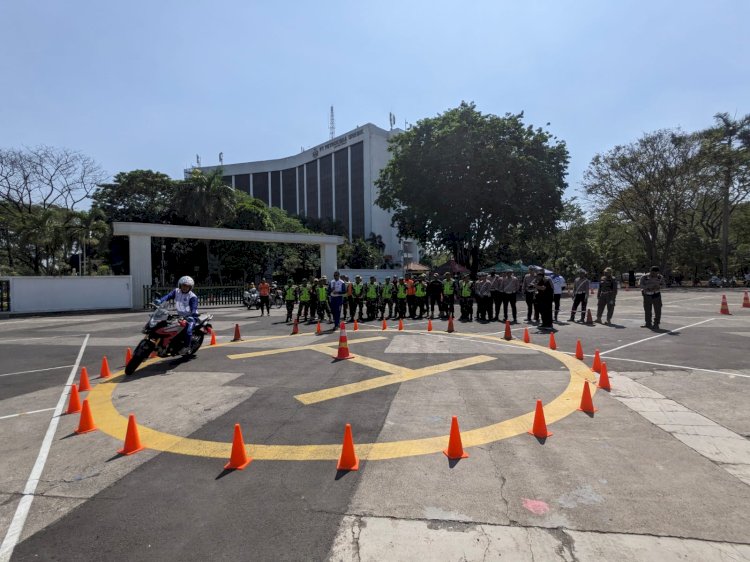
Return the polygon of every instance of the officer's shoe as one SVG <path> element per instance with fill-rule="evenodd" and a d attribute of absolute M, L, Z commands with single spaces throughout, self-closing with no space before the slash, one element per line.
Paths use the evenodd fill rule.
<path fill-rule="evenodd" d="M 654 323 L 653 326 L 653 330 L 658 331 L 659 329 L 659 325 L 658 323 Z"/>
<path fill-rule="evenodd" d="M 601 324 L 602 324 L 602 319 L 600 318 L 596 318 L 595 322 Z"/>
<path fill-rule="evenodd" d="M 639 326 L 642 328 L 652 329 L 652 325 L 647 323 L 646 324 Z"/>

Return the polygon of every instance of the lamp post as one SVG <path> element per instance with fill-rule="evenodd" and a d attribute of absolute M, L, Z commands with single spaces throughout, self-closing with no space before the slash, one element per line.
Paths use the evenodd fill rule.
<path fill-rule="evenodd" d="M 162 243 L 161 248 L 161 287 L 165 287 L 165 257 L 166 245 Z"/>

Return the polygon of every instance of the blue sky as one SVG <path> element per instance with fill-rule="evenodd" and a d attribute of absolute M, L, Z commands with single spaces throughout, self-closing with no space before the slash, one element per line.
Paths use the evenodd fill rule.
<path fill-rule="evenodd" d="M 568 195 L 574 195 L 592 155 L 660 128 L 678 126 L 690 131 L 711 125 L 714 113 L 750 114 L 750 2 L 745 0 L 609 2 L 605 0 L 448 2 L 440 1 L 372 2 L 138 1 L 122 2 L 4 0 L 0 6 L 0 147 L 46 144 L 77 149 L 96 159 L 109 174 L 146 167 L 177 177 L 200 154 L 204 165 L 217 163 L 220 151 L 227 163 L 284 157 L 328 139 L 329 107 L 334 105 L 337 134 L 369 121 L 387 129 L 389 112 L 396 114 L 398 126 L 440 113 L 465 101 L 474 101 L 481 112 L 499 114 L 524 111 L 527 123 L 544 126 L 568 144 L 571 155 Z"/>

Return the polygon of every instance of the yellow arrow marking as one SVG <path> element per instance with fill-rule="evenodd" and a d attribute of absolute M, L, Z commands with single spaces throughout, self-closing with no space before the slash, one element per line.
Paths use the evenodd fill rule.
<path fill-rule="evenodd" d="M 294 397 L 305 405 L 312 404 L 378 388 L 465 367 L 479 364 L 495 360 L 495 357 L 485 356 L 478 356 L 417 369 L 409 369 L 365 357 L 356 357 L 350 361 L 391 373 L 391 374 L 362 381 L 298 395 Z"/>

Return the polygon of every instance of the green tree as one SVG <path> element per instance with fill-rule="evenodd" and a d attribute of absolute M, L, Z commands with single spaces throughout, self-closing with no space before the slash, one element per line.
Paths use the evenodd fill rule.
<path fill-rule="evenodd" d="M 121 172 L 116 175 L 111 183 L 103 183 L 98 186 L 92 197 L 95 207 L 101 209 L 108 222 L 126 222 L 169 223 L 173 217 L 178 183 L 165 174 L 148 170 L 135 170 L 128 172 Z"/>
<path fill-rule="evenodd" d="M 470 265 L 475 273 L 478 267 L 480 250 L 502 238 L 510 228 L 521 234 L 551 232 L 561 210 L 568 158 L 567 146 L 544 130 L 523 124 L 523 114 L 484 115 L 466 102 L 433 118 L 424 119 L 390 140 L 391 161 L 381 171 L 377 184 L 381 191 L 375 203 L 393 213 L 393 224 L 398 226 L 400 236 L 414 238 L 430 251 L 442 248 L 450 250 L 459 263 Z"/>

